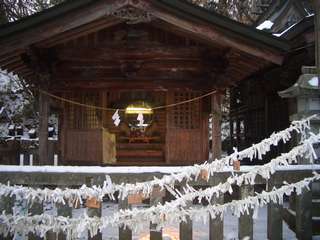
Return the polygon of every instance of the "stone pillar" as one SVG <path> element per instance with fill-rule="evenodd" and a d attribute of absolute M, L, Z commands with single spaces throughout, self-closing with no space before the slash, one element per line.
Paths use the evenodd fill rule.
<path fill-rule="evenodd" d="M 89 217 L 99 217 L 99 219 L 102 215 L 102 203 L 92 204 L 96 206 L 89 206 L 88 202 L 86 203 L 87 207 L 87 213 Z M 90 234 L 90 232 L 88 232 L 88 239 L 91 240 L 102 240 L 102 232 L 97 231 L 99 232 L 94 236 L 91 237 Z M 89 177 L 86 180 L 86 185 L 91 187 L 94 185 L 93 180 L 93 178 Z M 88 201 L 89 199 L 85 200 Z"/>
<path fill-rule="evenodd" d="M 41 215 L 43 212 L 43 203 L 37 202 L 33 202 L 35 203 L 30 203 L 28 207 L 28 211 L 29 215 Z M 44 239 L 40 237 L 35 234 L 31 233 L 29 233 L 28 236 L 28 240 L 39 240 Z"/>
<path fill-rule="evenodd" d="M 119 240 L 121 239 L 122 240 L 131 240 L 132 238 L 132 233 L 131 229 L 127 228 L 121 227 L 119 229 Z M 118 202 L 119 200 L 119 209 L 127 209 L 129 208 L 128 199 L 129 198 L 125 198 L 124 200 L 119 199 Z"/>
<path fill-rule="evenodd" d="M 296 234 L 298 239 L 301 240 L 311 240 L 312 238 L 312 191 L 310 191 L 306 189 L 304 189 L 301 195 L 297 195 L 296 200 Z"/>
<path fill-rule="evenodd" d="M 222 148 L 221 139 L 221 122 L 222 114 L 221 109 L 222 95 L 219 93 L 217 93 L 212 95 L 212 156 L 213 160 L 221 157 Z"/>
<path fill-rule="evenodd" d="M 154 205 L 154 206 L 160 203 L 162 204 L 163 202 L 163 197 L 160 191 L 160 190 L 155 188 L 154 191 L 154 192 L 150 197 L 150 206 Z M 157 230 L 157 225 L 150 223 L 150 240 L 162 240 L 162 230 L 158 231 Z"/>
<path fill-rule="evenodd" d="M 209 223 L 209 240 L 222 240 L 224 239 L 223 225 L 223 218 L 222 218 L 218 216 L 214 219 L 213 220 L 210 216 Z M 215 194 L 212 200 L 212 204 L 223 204 L 224 202 L 224 196 L 222 193 L 218 198 Z"/>
<path fill-rule="evenodd" d="M 267 225 L 268 223 L 267 230 L 267 235 L 268 239 L 273 240 L 282 239 L 283 234 L 282 211 L 282 205 L 277 204 L 273 203 L 269 203 L 268 206 Z M 268 180 L 267 185 L 267 189 L 268 191 L 272 191 L 273 187 L 276 187 L 273 181 L 272 177 Z"/>
<path fill-rule="evenodd" d="M 0 212 L 1 214 L 4 210 L 5 212 L 5 214 L 12 214 L 13 212 L 14 198 L 7 196 L 3 196 L 1 197 L 0 198 Z M 0 239 L 8 240 L 13 239 L 13 236 L 9 234 L 9 235 L 5 237 L 0 235 Z"/>
<path fill-rule="evenodd" d="M 241 215 L 238 222 L 239 222 L 239 226 L 238 237 L 240 239 L 242 239 L 246 237 L 249 237 L 249 239 L 253 239 L 253 219 L 252 217 L 253 213 L 251 209 L 248 214 Z M 243 185 L 240 189 L 240 197 L 241 199 L 245 199 L 245 198 L 253 195 L 254 193 L 254 187 L 250 185 Z"/>
<path fill-rule="evenodd" d="M 190 217 L 186 216 L 186 221 L 184 222 L 180 222 L 179 229 L 180 239 L 187 240 L 192 240 L 193 236 L 193 228 L 192 219 Z M 186 207 L 192 206 L 192 202 L 190 201 L 186 203 Z M 183 185 L 179 188 L 181 188 L 181 193 L 182 191 Z"/>
<path fill-rule="evenodd" d="M 48 97 L 44 94 L 40 92 L 39 95 L 39 161 L 40 165 L 50 165 L 49 161 L 48 150 L 48 127 L 49 107 L 49 101 Z"/>
<path fill-rule="evenodd" d="M 69 217 L 71 218 L 72 216 L 72 206 L 71 208 L 68 204 L 64 204 L 61 203 L 57 204 L 56 203 L 57 213 L 58 216 Z M 60 232 L 59 234 L 58 232 L 58 240 L 66 240 L 66 235 L 64 233 Z"/>

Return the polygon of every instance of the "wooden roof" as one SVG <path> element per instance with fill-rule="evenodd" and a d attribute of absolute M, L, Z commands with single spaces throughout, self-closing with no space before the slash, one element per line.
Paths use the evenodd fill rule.
<path fill-rule="evenodd" d="M 290 45 L 285 41 L 263 32 L 244 25 L 217 14 L 183 1 L 175 0 L 75 0 L 69 1 L 37 14 L 3 26 L 0 30 L 0 67 L 11 71 L 27 79 L 34 79 L 35 73 L 44 72 L 50 73 L 47 63 L 58 59 L 61 67 L 61 60 L 71 62 L 71 58 L 82 53 L 93 57 L 100 56 L 100 60 L 105 61 L 107 56 L 116 56 L 121 63 L 125 62 L 124 67 L 129 69 L 128 60 L 132 65 L 132 59 L 137 60 L 137 54 L 144 52 L 144 58 L 139 60 L 144 62 L 148 55 L 163 55 L 162 64 L 155 62 L 153 64 L 164 71 L 174 68 L 175 62 L 167 62 L 169 55 L 180 54 L 184 61 L 176 66 L 184 66 L 183 73 L 196 68 L 201 70 L 202 62 L 194 62 L 190 63 L 189 69 L 185 62 L 188 57 L 194 59 L 201 54 L 200 61 L 209 56 L 206 63 L 219 65 L 219 62 L 226 60 L 228 64 L 221 66 L 225 70 L 216 78 L 216 82 L 223 82 L 229 79 L 239 80 L 273 63 L 278 64 L 282 63 L 285 53 L 290 49 Z M 167 41 L 161 45 L 158 38 L 157 45 L 153 43 L 147 46 L 133 45 L 140 48 L 140 53 L 128 53 L 128 49 L 121 52 L 125 43 L 127 47 L 128 42 L 115 46 L 117 39 L 113 37 L 114 43 L 103 44 L 103 49 L 96 45 L 94 50 L 88 42 L 103 32 L 112 31 L 116 34 L 120 27 L 124 28 L 125 20 L 112 14 L 127 7 L 131 7 L 152 16 L 152 21 L 131 26 L 139 31 L 143 28 L 147 28 L 146 32 L 162 31 L 166 35 L 171 34 L 184 38 L 186 42 L 190 40 L 199 43 L 194 46 L 186 43 L 175 45 Z M 80 51 L 76 51 L 81 45 L 78 40 L 85 37 L 88 44 Z M 152 69 L 152 63 L 149 62 L 147 68 Z M 113 63 L 107 67 L 104 62 L 103 69 L 111 67 Z M 69 48 L 72 41 L 78 43 Z M 80 67 L 78 61 L 75 67 Z M 89 64 L 97 64 L 96 61 Z M 185 49 L 189 49 L 187 54 Z"/>

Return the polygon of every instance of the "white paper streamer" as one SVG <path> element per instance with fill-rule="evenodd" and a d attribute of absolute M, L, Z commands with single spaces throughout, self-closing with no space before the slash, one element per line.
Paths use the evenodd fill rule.
<path fill-rule="evenodd" d="M 137 119 L 139 122 L 139 126 L 142 126 L 144 123 L 144 117 L 142 113 L 139 113 Z"/>
<path fill-rule="evenodd" d="M 120 122 L 121 122 L 119 113 L 119 109 L 117 110 L 116 111 L 113 115 L 112 118 L 113 122 L 114 120 L 114 125 L 117 126 L 119 126 Z"/>
<path fill-rule="evenodd" d="M 88 187 L 85 185 L 78 189 L 63 189 L 57 188 L 52 190 L 47 188 L 43 189 L 35 189 L 27 187 L 15 186 L 9 186 L 0 184 L 0 196 L 14 196 L 18 199 L 27 199 L 30 201 L 47 201 L 66 204 L 66 200 L 71 206 L 74 201 L 80 201 L 82 204 L 82 199 L 94 197 L 100 200 L 107 194 L 110 199 L 114 199 L 114 193 L 118 192 L 121 198 L 123 199 L 130 194 L 143 193 L 146 197 L 151 195 L 154 186 L 160 186 L 162 190 L 165 189 L 174 194 L 173 187 L 176 181 L 180 182 L 185 179 L 188 181 L 197 179 L 202 169 L 208 171 L 211 176 L 216 172 L 221 171 L 230 160 L 241 159 L 247 156 L 246 154 L 251 155 L 258 151 L 265 153 L 270 150 L 270 144 L 276 145 L 281 140 L 286 141 L 291 137 L 291 131 L 302 132 L 309 128 L 309 119 L 300 121 L 296 122 L 290 127 L 276 134 L 271 135 L 271 137 L 242 151 L 234 153 L 222 159 L 209 163 L 205 163 L 201 165 L 196 165 L 184 168 L 184 171 L 165 176 L 160 179 L 155 177 L 152 181 L 141 182 L 134 184 L 112 184 L 110 176 L 108 176 L 102 187 L 100 186 Z M 286 165 L 293 160 L 307 152 L 313 151 L 312 144 L 319 141 L 319 135 L 311 135 L 310 139 L 304 141 L 304 144 L 293 149 L 287 154 L 279 157 L 276 161 L 272 161 L 264 166 L 258 166 L 252 171 L 241 177 L 233 178 L 232 183 L 236 182 L 239 186 L 241 182 L 249 183 L 253 183 L 257 173 L 266 179 L 275 171 L 275 167 L 280 164 Z M 220 192 L 225 192 L 230 189 L 231 183 L 223 185 L 225 188 L 220 187 Z"/>
<path fill-rule="evenodd" d="M 299 196 L 305 188 L 309 189 L 309 183 L 320 180 L 320 174 L 314 172 L 314 176 L 295 183 L 285 185 L 277 189 L 276 188 L 269 192 L 264 192 L 239 200 L 235 200 L 231 202 L 219 205 L 209 205 L 205 207 L 197 208 L 192 207 L 188 208 L 177 208 L 173 205 L 169 203 L 163 205 L 153 206 L 147 209 L 139 209 L 135 208 L 131 210 L 121 210 L 113 215 L 99 218 L 95 217 L 90 218 L 86 215 L 79 218 L 68 218 L 60 216 L 56 217 L 51 215 L 45 214 L 33 216 L 14 216 L 3 213 L 0 216 L 0 234 L 6 234 L 9 232 L 13 234 L 21 233 L 25 234 L 31 232 L 43 238 L 48 231 L 58 232 L 61 231 L 67 235 L 67 239 L 78 238 L 84 231 L 88 231 L 92 237 L 104 229 L 108 226 L 116 227 L 123 226 L 129 227 L 135 231 L 142 229 L 151 222 L 158 225 L 158 227 L 163 227 L 165 222 L 172 223 L 177 221 L 180 222 L 186 220 L 186 216 L 193 218 L 205 220 L 208 212 L 212 218 L 220 217 L 228 210 L 238 217 L 252 209 L 254 210 L 269 203 L 275 203 L 282 204 L 284 195 L 290 196 L 295 191 Z"/>

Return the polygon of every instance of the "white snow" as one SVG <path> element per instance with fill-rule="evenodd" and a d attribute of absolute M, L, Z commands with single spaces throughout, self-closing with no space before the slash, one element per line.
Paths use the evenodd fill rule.
<path fill-rule="evenodd" d="M 35 129 L 31 129 L 27 132 L 30 134 L 35 134 L 36 130 Z"/>
<path fill-rule="evenodd" d="M 257 25 L 256 29 L 261 30 L 267 29 L 271 29 L 274 24 L 272 21 L 268 20 L 265 21 L 258 26 Z"/>
<path fill-rule="evenodd" d="M 308 81 L 309 85 L 311 86 L 318 87 L 319 85 L 319 78 L 318 77 L 314 77 Z"/>
<path fill-rule="evenodd" d="M 178 166 L 174 167 L 168 166 L 154 166 L 150 167 L 146 166 L 145 167 L 135 166 L 122 167 L 122 166 L 107 167 L 93 166 L 28 166 L 6 165 L 0 165 L 0 172 L 34 172 L 57 173 L 102 173 L 106 174 L 125 173 L 174 173 L 182 171 L 186 168 L 189 168 L 186 166 Z M 276 170 L 279 171 L 288 171 L 307 170 L 311 170 L 316 171 L 320 170 L 320 165 L 294 165 L 277 167 Z M 241 166 L 241 172 L 248 172 L 256 166 Z M 234 167 L 225 167 L 224 172 L 231 172 Z"/>

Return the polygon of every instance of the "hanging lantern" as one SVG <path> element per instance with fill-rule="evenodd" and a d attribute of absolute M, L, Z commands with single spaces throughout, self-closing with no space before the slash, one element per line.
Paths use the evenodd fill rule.
<path fill-rule="evenodd" d="M 153 110 L 152 109 L 147 103 L 143 102 L 138 102 L 140 103 L 132 104 L 131 104 L 126 108 L 125 113 L 128 114 L 139 114 L 148 115 L 153 114 Z"/>

